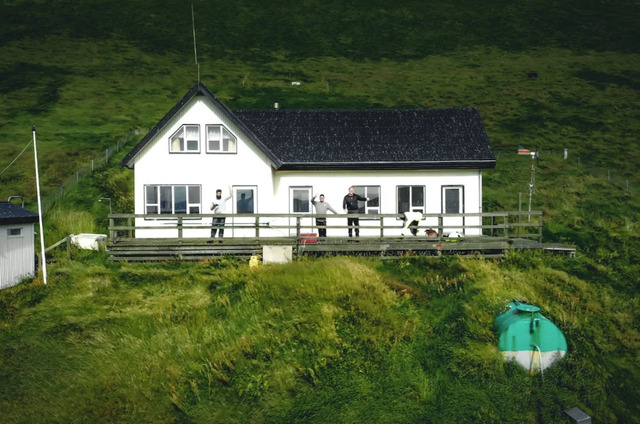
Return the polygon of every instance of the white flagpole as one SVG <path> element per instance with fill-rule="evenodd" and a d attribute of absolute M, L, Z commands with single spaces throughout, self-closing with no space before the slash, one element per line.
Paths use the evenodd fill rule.
<path fill-rule="evenodd" d="M 36 184 L 37 192 L 39 215 L 40 240 L 41 244 L 41 249 L 42 265 L 44 284 L 47 285 L 47 272 L 46 263 L 45 246 L 43 224 L 43 212 L 41 200 L 40 189 L 39 175 L 38 166 L 38 160 L 36 138 L 36 127 L 34 124 L 32 127 L 34 149 Z"/>

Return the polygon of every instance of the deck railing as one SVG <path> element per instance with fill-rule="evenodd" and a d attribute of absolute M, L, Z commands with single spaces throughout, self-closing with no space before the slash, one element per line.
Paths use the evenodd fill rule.
<path fill-rule="evenodd" d="M 209 236 L 207 232 L 213 228 L 225 230 L 225 237 L 248 237 L 259 238 L 290 237 L 299 240 L 309 237 L 309 233 L 317 233 L 318 228 L 315 218 L 327 218 L 327 225 L 322 227 L 327 228 L 329 237 L 335 236 L 336 229 L 343 231 L 342 237 L 346 236 L 348 226 L 346 222 L 348 217 L 360 217 L 360 231 L 371 236 L 388 237 L 398 237 L 404 225 L 402 215 L 394 214 L 331 214 L 327 215 L 305 214 L 279 214 L 267 213 L 263 214 L 114 214 L 109 214 L 109 241 L 121 241 L 138 237 L 151 238 L 200 238 Z M 455 231 L 465 235 L 480 235 L 506 239 L 515 238 L 525 238 L 542 241 L 542 211 L 506 211 L 502 212 L 452 214 L 424 214 L 418 230 L 418 237 L 425 237 L 426 228 L 433 229 L 437 234 L 436 238 L 442 238 Z M 213 217 L 225 217 L 226 221 L 223 227 L 215 227 L 210 223 Z M 193 236 L 194 230 L 199 230 L 199 235 Z M 342 220 L 342 225 L 335 224 Z"/>

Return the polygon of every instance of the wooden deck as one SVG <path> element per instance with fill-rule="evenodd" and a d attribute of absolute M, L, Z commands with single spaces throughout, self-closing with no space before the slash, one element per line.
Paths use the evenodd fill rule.
<path fill-rule="evenodd" d="M 528 219 L 522 220 L 523 213 L 506 212 L 490 214 L 468 214 L 482 219 L 479 224 L 461 230 L 478 234 L 478 227 L 483 235 L 467 235 L 461 238 L 447 238 L 446 215 L 432 215 L 438 219 L 437 237 L 427 237 L 420 233 L 416 236 L 384 235 L 396 232 L 401 228 L 396 215 L 379 215 L 381 226 L 373 228 L 381 235 L 367 235 L 353 238 L 332 236 L 325 238 L 310 237 L 303 232 L 300 219 L 310 216 L 289 215 L 295 223 L 285 229 L 294 236 L 266 237 L 259 234 L 263 227 L 259 223 L 271 217 L 251 215 L 255 220 L 256 237 L 192 238 L 183 238 L 180 216 L 175 216 L 177 224 L 170 228 L 178 230 L 178 237 L 164 238 L 134 238 L 136 230 L 150 228 L 132 225 L 136 218 L 148 217 L 144 215 L 110 215 L 110 234 L 107 250 L 112 261 L 129 261 L 208 260 L 229 257 L 248 259 L 254 256 L 262 257 L 265 246 L 291 246 L 293 256 L 350 255 L 362 255 L 375 256 L 387 259 L 398 258 L 410 255 L 473 255 L 488 258 L 503 257 L 507 251 L 517 249 L 543 249 L 554 252 L 572 255 L 576 249 L 569 247 L 542 243 L 541 236 L 542 221 L 540 212 L 527 213 Z M 384 224 L 384 218 L 393 218 L 392 224 Z M 226 234 L 230 233 L 234 225 L 227 225 Z M 344 228 L 346 233 L 346 226 L 334 226 L 329 228 Z M 210 219 L 211 215 L 202 215 L 206 219 Z M 198 228 L 210 229 L 210 225 Z M 246 232 L 247 226 L 243 225 L 242 229 Z"/>

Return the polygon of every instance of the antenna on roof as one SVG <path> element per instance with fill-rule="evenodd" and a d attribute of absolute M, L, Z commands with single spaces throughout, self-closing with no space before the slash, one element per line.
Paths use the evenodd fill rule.
<path fill-rule="evenodd" d="M 196 41 L 195 20 L 194 10 L 193 3 L 191 4 L 192 18 L 192 29 L 193 33 L 194 51 L 195 64 L 197 68 L 197 82 L 200 83 L 200 72 L 198 60 L 197 55 Z"/>

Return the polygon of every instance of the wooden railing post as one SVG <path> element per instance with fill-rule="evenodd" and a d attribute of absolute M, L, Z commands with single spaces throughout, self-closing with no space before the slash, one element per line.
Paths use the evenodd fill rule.
<path fill-rule="evenodd" d="M 509 214 L 507 213 L 504 217 L 504 237 L 508 239 L 509 237 Z"/>
<path fill-rule="evenodd" d="M 115 222 L 114 218 L 110 217 L 109 218 L 109 237 L 111 240 L 112 242 L 115 238 L 115 230 L 113 230 L 114 224 L 115 226 Z"/>
<path fill-rule="evenodd" d="M 384 217 L 380 217 L 380 236 L 381 238 L 384 237 Z"/>
<path fill-rule="evenodd" d="M 133 238 L 132 220 L 132 218 L 130 217 L 127 218 L 128 233 L 128 237 L 129 239 Z"/>
<path fill-rule="evenodd" d="M 258 238 L 259 238 L 260 234 L 260 227 L 259 220 L 259 216 L 256 216 L 255 219 L 255 237 Z"/>
<path fill-rule="evenodd" d="M 296 237 L 299 241 L 300 240 L 301 232 L 301 217 L 299 216 L 297 217 L 296 218 Z"/>
<path fill-rule="evenodd" d="M 444 216 L 440 215 L 438 217 L 438 237 L 442 238 L 443 234 L 443 217 Z"/>
<path fill-rule="evenodd" d="M 182 220 L 183 220 L 182 216 L 178 216 L 178 239 L 182 239 L 183 237 L 183 233 L 182 224 L 183 224 Z"/>
<path fill-rule="evenodd" d="M 541 242 L 542 242 L 543 232 L 542 234 L 543 224 L 542 218 L 542 214 L 541 212 L 538 216 L 538 241 Z"/>

